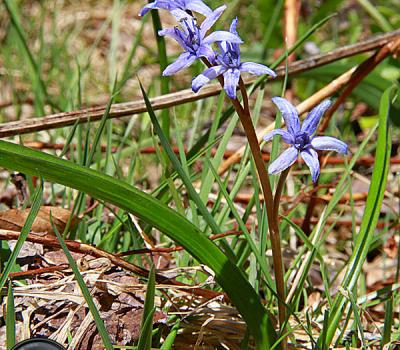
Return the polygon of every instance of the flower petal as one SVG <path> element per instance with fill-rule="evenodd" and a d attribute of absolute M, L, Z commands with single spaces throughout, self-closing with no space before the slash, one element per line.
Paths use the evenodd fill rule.
<path fill-rule="evenodd" d="M 312 180 L 315 184 L 319 176 L 320 172 L 320 166 L 317 152 L 311 148 L 307 148 L 299 153 L 301 154 L 301 155 L 306 164 L 309 168 L 312 176 Z"/>
<path fill-rule="evenodd" d="M 236 92 L 240 77 L 240 71 L 237 69 L 228 69 L 224 74 L 224 88 L 228 96 L 232 99 L 236 99 Z"/>
<path fill-rule="evenodd" d="M 206 44 L 211 44 L 217 41 L 225 41 L 237 44 L 241 44 L 244 42 L 238 36 L 229 32 L 225 31 L 215 31 L 203 39 L 203 43 Z"/>
<path fill-rule="evenodd" d="M 175 9 L 170 10 L 171 14 L 174 16 L 178 23 L 184 19 L 188 19 L 187 18 L 191 17 L 186 11 L 179 8 L 175 8 Z"/>
<path fill-rule="evenodd" d="M 238 19 L 236 16 L 236 18 L 232 20 L 230 28 L 230 32 L 234 34 L 237 34 L 238 36 L 237 29 Z"/>
<path fill-rule="evenodd" d="M 187 9 L 201 14 L 205 16 L 207 16 L 211 15 L 213 11 L 205 4 L 200 0 L 189 0 L 186 5 L 186 7 Z"/>
<path fill-rule="evenodd" d="M 153 9 L 160 9 L 171 10 L 171 2 L 166 0 L 157 0 L 153 2 L 146 5 L 140 10 L 139 15 L 139 16 L 143 16 Z"/>
<path fill-rule="evenodd" d="M 268 170 L 269 174 L 274 174 L 279 173 L 288 168 L 295 162 L 298 156 L 298 151 L 295 147 L 291 147 L 287 149 L 281 154 L 281 155 L 270 164 Z"/>
<path fill-rule="evenodd" d="M 300 132 L 300 123 L 297 110 L 296 109 L 290 102 L 283 98 L 279 97 L 273 97 L 272 100 L 274 104 L 278 107 L 281 112 L 286 124 L 288 131 L 293 135 L 295 135 L 299 130 Z"/>
<path fill-rule="evenodd" d="M 216 66 L 209 68 L 192 80 L 192 89 L 194 92 L 198 92 L 200 88 L 207 84 L 210 80 L 214 79 L 221 74 L 223 74 L 226 70 L 226 68 L 222 66 Z"/>
<path fill-rule="evenodd" d="M 314 134 L 322 117 L 325 112 L 331 105 L 331 101 L 327 99 L 326 99 L 319 104 L 310 111 L 304 121 L 300 130 L 306 132 L 310 135 Z"/>
<path fill-rule="evenodd" d="M 186 50 L 187 50 L 187 46 L 183 38 L 183 34 L 182 33 L 179 29 L 175 27 L 176 28 L 166 28 L 158 31 L 158 35 L 161 36 L 168 36 L 172 38 L 177 41 L 180 46 Z"/>
<path fill-rule="evenodd" d="M 256 63 L 250 62 L 245 62 L 240 65 L 240 70 L 246 72 L 257 75 L 263 75 L 267 74 L 273 77 L 274 78 L 277 76 L 275 72 L 271 69 L 264 65 Z"/>
<path fill-rule="evenodd" d="M 197 51 L 197 55 L 200 59 L 200 57 L 205 57 L 209 60 L 211 64 L 214 64 L 215 62 L 215 57 L 216 55 L 210 45 L 203 45 L 205 44 L 201 45 Z"/>
<path fill-rule="evenodd" d="M 168 66 L 166 68 L 163 72 L 163 76 L 168 76 L 174 74 L 183 69 L 191 65 L 191 64 L 198 58 L 190 53 L 186 52 L 180 55 L 177 60 Z"/>
<path fill-rule="evenodd" d="M 314 137 L 311 142 L 312 147 L 318 150 L 324 150 L 335 151 L 340 153 L 347 154 L 348 150 L 348 148 L 347 144 L 340 140 L 336 138 L 327 136 L 322 136 L 320 137 Z"/>
<path fill-rule="evenodd" d="M 282 129 L 276 129 L 274 130 L 273 130 L 263 137 L 264 141 L 268 142 L 270 140 L 276 135 L 280 135 L 282 137 L 283 141 L 289 144 L 293 145 L 294 143 L 294 139 L 292 135 L 288 132 Z"/>
<path fill-rule="evenodd" d="M 214 24 L 219 18 L 225 10 L 227 7 L 226 5 L 222 5 L 212 12 L 211 13 L 211 14 L 206 17 L 200 26 L 200 29 L 201 35 L 204 39 L 204 37 L 207 32 Z"/>

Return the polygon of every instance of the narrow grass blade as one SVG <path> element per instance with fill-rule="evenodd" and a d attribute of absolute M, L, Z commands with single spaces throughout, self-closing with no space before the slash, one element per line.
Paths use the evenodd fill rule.
<path fill-rule="evenodd" d="M 324 317 L 323 326 L 321 334 L 322 344 L 320 349 L 322 350 L 326 350 L 326 336 L 327 330 L 329 323 L 329 309 L 326 309 L 324 313 Z"/>
<path fill-rule="evenodd" d="M 92 315 L 98 331 L 101 337 L 104 346 L 106 350 L 112 350 L 114 349 L 102 319 L 101 318 L 94 301 L 87 287 L 76 263 L 74 259 L 68 249 L 66 245 L 64 240 L 53 223 L 52 217 L 50 212 L 50 218 L 53 229 L 57 237 L 70 265 L 83 296 L 87 304 Z"/>
<path fill-rule="evenodd" d="M 153 317 L 155 309 L 154 305 L 155 289 L 155 271 L 154 264 L 152 264 L 149 274 L 147 286 L 147 290 L 145 300 L 141 324 L 141 332 L 138 344 L 138 350 L 150 350 L 152 343 L 152 335 Z"/>
<path fill-rule="evenodd" d="M 183 182 L 191 198 L 195 203 L 198 209 L 202 215 L 204 219 L 208 224 L 213 232 L 213 233 L 217 234 L 221 232 L 219 227 L 196 191 L 193 186 L 190 179 L 183 168 L 179 160 L 173 151 L 158 121 L 150 102 L 144 89 L 140 83 L 140 85 L 142 92 L 146 105 L 148 112 L 156 132 L 160 139 L 162 145 L 175 169 L 179 175 Z"/>
<path fill-rule="evenodd" d="M 64 185 L 86 193 L 97 199 L 113 204 L 137 216 L 147 223 L 158 229 L 180 245 L 201 263 L 206 265 L 214 271 L 216 280 L 225 291 L 234 305 L 238 308 L 255 340 L 259 349 L 268 349 L 275 340 L 275 332 L 267 333 L 268 315 L 259 298 L 258 292 L 253 289 L 239 268 L 229 260 L 217 246 L 203 235 L 201 231 L 184 217 L 156 199 L 126 183 L 117 180 L 112 177 L 42 152 L 37 151 L 18 145 L 0 140 L 0 166 L 10 169 L 20 171 L 29 175 L 36 175 L 41 174 L 46 180 Z"/>
<path fill-rule="evenodd" d="M 71 143 L 75 135 L 75 133 L 79 124 L 79 118 L 74 124 L 70 131 L 66 140 L 63 148 L 59 156 L 60 158 L 62 157 L 67 153 Z"/>
<path fill-rule="evenodd" d="M 20 251 L 29 233 L 40 208 L 42 200 L 43 185 L 42 181 L 40 181 L 34 193 L 32 202 L 32 206 L 28 216 L 22 229 L 20 235 L 9 259 L 5 266 L 4 270 L 0 278 L 0 290 L 2 290 L 13 266 L 15 264 Z"/>
<path fill-rule="evenodd" d="M 268 278 L 270 274 L 270 272 L 266 264 L 266 260 L 262 256 L 259 251 L 245 224 L 236 209 L 233 201 L 227 191 L 218 174 L 216 170 L 209 159 L 206 159 L 208 163 L 209 168 L 218 184 L 221 191 L 241 231 L 242 230 L 251 249 L 256 258 L 256 259 L 262 270 L 264 275 Z"/>
<path fill-rule="evenodd" d="M 384 323 L 383 334 L 381 344 L 381 348 L 383 349 L 385 345 L 391 341 L 392 328 L 395 317 L 394 310 L 394 300 L 392 292 L 389 297 L 385 304 L 385 318 Z"/>
<path fill-rule="evenodd" d="M 354 317 L 354 321 L 357 329 L 360 334 L 359 338 L 361 339 L 362 345 L 362 349 L 366 349 L 367 348 L 364 334 L 363 326 L 358 308 L 357 303 L 353 294 L 351 291 L 344 291 L 347 295 L 350 302 Z"/>
<path fill-rule="evenodd" d="M 112 95 L 109 100 L 101 120 L 99 126 L 96 131 L 94 139 L 87 159 L 86 160 L 86 165 L 89 166 L 93 160 L 95 154 L 97 150 L 97 147 L 100 141 L 100 139 L 106 125 L 111 108 L 112 104 L 113 104 L 114 98 L 116 91 L 117 82 L 117 78 L 115 78 L 113 87 L 112 91 Z"/>
<path fill-rule="evenodd" d="M 154 31 L 157 44 L 160 69 L 161 93 L 165 94 L 169 93 L 169 77 L 161 75 L 168 64 L 165 40 L 163 36 L 158 35 L 158 33 L 162 28 L 162 27 L 158 11 L 156 10 L 152 10 L 151 13 Z M 161 113 L 162 121 L 162 128 L 164 133 L 168 140 L 170 139 L 170 118 L 168 108 L 164 108 Z"/>
<path fill-rule="evenodd" d="M 131 73 L 131 68 L 134 56 L 135 56 L 137 48 L 138 48 L 142 38 L 143 28 L 144 30 L 145 23 L 146 22 L 142 21 L 139 29 L 132 41 L 132 47 L 126 60 L 122 71 L 121 78 L 120 82 L 119 82 L 117 90 L 120 91 L 125 85 L 128 80 L 132 77 L 133 73 L 132 71 Z"/>
<path fill-rule="evenodd" d="M 369 14 L 376 22 L 383 31 L 389 31 L 394 30 L 389 22 L 369 0 L 357 0 L 357 1 Z"/>
<path fill-rule="evenodd" d="M 14 299 L 12 283 L 10 281 L 8 288 L 7 300 L 6 309 L 6 338 L 7 350 L 9 350 L 13 348 L 16 342 L 16 333 L 15 316 L 15 312 Z"/>
<path fill-rule="evenodd" d="M 165 339 L 160 349 L 161 350 L 171 350 L 175 340 L 177 334 L 180 327 L 180 321 L 177 321 L 177 322 L 172 328 L 170 332 L 166 338 Z"/>
<path fill-rule="evenodd" d="M 49 96 L 47 92 L 46 87 L 40 75 L 39 67 L 28 45 L 24 30 L 21 24 L 18 11 L 17 3 L 9 0 L 5 0 L 4 3 L 6 9 L 9 15 L 23 49 L 23 53 L 26 55 L 32 76 L 32 83 L 38 87 L 38 90 L 34 89 L 35 96 L 38 100 L 36 104 L 39 108 L 40 115 L 44 115 L 44 103 L 46 99 L 49 102 Z"/>
<path fill-rule="evenodd" d="M 352 291 L 356 285 L 369 249 L 370 244 L 374 234 L 377 222 L 379 217 L 387 181 L 387 177 L 390 164 L 391 140 L 391 134 L 389 124 L 389 117 L 392 89 L 388 88 L 382 95 L 379 113 L 379 124 L 378 137 L 376 149 L 375 160 L 372 177 L 364 212 L 360 228 L 352 255 L 350 257 L 348 264 L 348 268 L 342 284 L 342 287 L 346 290 Z M 330 319 L 330 324 L 327 335 L 327 344 L 330 345 L 340 321 L 344 308 L 346 304 L 346 300 L 342 294 L 337 295 Z"/>

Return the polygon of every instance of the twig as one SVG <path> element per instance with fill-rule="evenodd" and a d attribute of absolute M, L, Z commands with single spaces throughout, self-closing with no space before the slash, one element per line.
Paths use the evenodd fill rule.
<path fill-rule="evenodd" d="M 148 277 L 149 272 L 145 269 L 128 262 L 119 257 L 87 244 L 74 241 L 66 240 L 65 242 L 69 250 L 75 252 L 86 254 L 99 258 L 106 258 L 111 261 L 111 263 L 128 271 L 130 271 L 140 276 Z M 213 291 L 191 286 L 166 277 L 156 273 L 156 279 L 158 283 L 173 285 L 190 293 L 210 299 L 214 298 L 218 296 L 223 296 L 225 300 L 229 300 L 225 294 L 219 293 Z M 60 248 L 59 241 L 53 237 L 36 235 L 31 233 L 27 236 L 27 241 L 41 244 L 48 247 Z M 20 234 L 19 232 L 4 230 L 0 230 L 0 240 L 17 240 Z"/>
<path fill-rule="evenodd" d="M 394 54 L 400 50 L 400 37 L 399 39 L 392 41 L 388 43 L 372 56 L 357 67 L 357 68 L 352 75 L 347 87 L 335 102 L 333 106 L 327 111 L 325 115 L 322 123 L 320 127 L 320 132 L 323 132 L 328 126 L 329 122 L 331 118 L 334 113 L 350 94 L 369 73 L 386 58 L 391 55 Z"/>
<path fill-rule="evenodd" d="M 127 256 L 140 254 L 153 253 L 170 253 L 184 250 L 185 249 L 181 246 L 177 246 L 175 247 L 167 248 L 163 248 L 157 247 L 149 249 L 150 248 L 137 249 L 124 252 L 116 254 L 116 255 L 121 257 L 123 256 Z M 226 232 L 210 236 L 209 239 L 211 240 L 215 240 L 231 236 L 241 235 L 242 231 L 235 230 L 231 230 Z"/>
<path fill-rule="evenodd" d="M 103 115 L 106 107 L 104 106 L 87 109 L 55 114 L 40 118 L 34 118 L 26 120 L 7 123 L 0 125 L 0 137 L 5 137 L 12 136 L 73 125 L 77 120 L 80 123 L 92 122 L 100 120 Z M 296 74 L 331 63 L 338 60 L 382 47 L 400 35 L 400 30 L 396 30 L 382 35 L 378 35 L 356 44 L 342 47 L 325 54 L 317 55 L 304 60 L 297 61 L 290 65 L 289 70 L 290 75 Z M 158 97 L 151 100 L 152 105 L 155 110 L 166 108 L 202 99 L 220 94 L 221 86 L 218 84 L 211 84 L 204 87 L 199 93 L 195 94 L 189 89 L 188 89 Z M 112 106 L 109 118 L 117 118 L 146 112 L 146 107 L 144 101 L 140 100 L 131 102 L 116 104 Z M 278 78 L 283 78 L 285 74 L 285 68 L 281 67 L 277 69 Z M 247 79 L 244 83 L 249 85 L 255 82 L 255 79 Z"/>
<path fill-rule="evenodd" d="M 38 141 L 28 141 L 23 143 L 27 147 L 37 149 L 43 149 L 60 150 L 64 149 L 65 145 L 64 143 L 49 143 Z M 345 160 L 343 157 L 331 156 L 321 156 L 321 162 L 332 165 L 338 165 L 345 164 Z M 362 156 L 356 161 L 356 165 L 360 165 L 369 166 L 374 164 L 375 160 L 374 156 Z M 156 154 L 156 149 L 153 145 L 148 147 L 145 147 L 140 150 L 139 153 L 144 154 Z M 236 151 L 230 150 L 226 150 L 223 155 L 223 158 L 226 159 L 230 157 L 236 153 Z M 393 157 L 389 160 L 391 165 L 395 165 L 400 164 L 400 157 Z M 266 150 L 262 150 L 263 155 L 262 156 L 264 161 L 267 162 L 270 160 L 270 154 Z M 172 149 L 175 154 L 179 154 L 180 150 L 178 146 L 173 146 Z M 211 148 L 211 155 L 214 156 L 217 150 L 216 148 Z M 105 152 L 108 146 L 102 145 L 101 147 L 101 151 Z M 303 165 L 304 161 L 299 157 L 296 162 Z M 115 153 L 118 149 L 114 146 L 111 152 Z M 187 152 L 187 148 L 185 146 L 185 152 Z M 347 158 L 349 162 L 352 158 Z"/>
<path fill-rule="evenodd" d="M 47 267 L 30 270 L 11 273 L 10 272 L 9 277 L 10 279 L 23 278 L 40 275 L 45 273 L 49 273 L 57 271 L 61 271 L 65 270 L 69 268 L 69 264 L 62 264 L 60 265 Z"/>

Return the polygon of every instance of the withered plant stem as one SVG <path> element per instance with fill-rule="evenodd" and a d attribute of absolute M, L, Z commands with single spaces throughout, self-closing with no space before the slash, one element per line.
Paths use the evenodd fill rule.
<path fill-rule="evenodd" d="M 256 168 L 265 201 L 267 212 L 268 227 L 269 227 L 272 251 L 273 259 L 273 266 L 277 293 L 279 298 L 278 303 L 278 310 L 279 322 L 281 329 L 281 333 L 285 333 L 283 327 L 285 323 L 286 315 L 285 301 L 286 297 L 286 290 L 284 280 L 284 269 L 282 255 L 280 234 L 278 221 L 274 219 L 274 215 L 273 196 L 268 173 L 264 162 L 251 116 L 248 100 L 248 96 L 242 79 L 240 79 L 239 86 L 243 98 L 245 109 L 238 99 L 230 99 L 239 117 L 247 138 Z M 207 59 L 202 60 L 208 68 L 212 66 Z M 223 79 L 220 75 L 218 79 L 222 87 L 225 85 Z"/>

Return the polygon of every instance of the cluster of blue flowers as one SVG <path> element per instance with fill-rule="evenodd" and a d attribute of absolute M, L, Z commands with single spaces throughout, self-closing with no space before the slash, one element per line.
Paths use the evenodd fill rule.
<path fill-rule="evenodd" d="M 275 72 L 269 68 L 263 65 L 249 62 L 245 63 L 241 63 L 239 44 L 243 43 L 236 30 L 238 20 L 234 19 L 231 26 L 230 31 L 215 31 L 208 35 L 206 34 L 222 14 L 227 6 L 222 6 L 213 11 L 200 0 L 157 0 L 148 4 L 141 10 L 140 15 L 142 16 L 152 9 L 164 9 L 170 11 L 173 16 L 178 20 L 180 27 L 170 28 L 159 31 L 159 36 L 168 36 L 177 41 L 184 51 L 175 62 L 170 65 L 164 70 L 163 75 L 169 76 L 191 65 L 195 60 L 205 58 L 212 66 L 197 77 L 193 79 L 192 86 L 193 91 L 197 92 L 202 87 L 211 80 L 221 75 L 224 77 L 224 88 L 227 94 L 230 98 L 235 99 L 241 72 L 247 72 L 258 75 L 268 74 L 273 77 L 276 77 Z M 199 26 L 196 19 L 193 15 L 193 11 L 201 14 L 206 17 Z M 218 45 L 220 51 L 214 51 L 212 47 L 213 42 Z"/>
<path fill-rule="evenodd" d="M 229 31 L 215 31 L 209 34 L 207 33 L 226 9 L 225 5 L 213 10 L 200 0 L 156 0 L 141 8 L 140 17 L 144 15 L 153 9 L 163 9 L 169 11 L 179 23 L 179 27 L 169 28 L 159 31 L 159 36 L 168 36 L 177 41 L 184 51 L 175 62 L 171 64 L 164 70 L 163 75 L 168 76 L 188 67 L 199 58 L 205 61 L 209 67 L 201 74 L 192 80 L 192 91 L 197 92 L 210 81 L 222 75 L 224 82 L 224 89 L 228 97 L 236 100 L 236 93 L 242 71 L 257 75 L 269 75 L 275 79 L 276 74 L 273 70 L 264 65 L 252 62 L 241 62 L 240 46 L 243 42 L 237 32 L 238 19 L 236 17 L 232 22 Z M 275 174 L 281 172 L 292 165 L 300 154 L 311 171 L 313 183 L 317 180 L 320 172 L 320 166 L 316 150 L 331 150 L 346 154 L 348 150 L 346 143 L 332 137 L 318 137 L 314 136 L 321 118 L 330 105 L 330 101 L 326 100 L 317 106 L 309 113 L 301 127 L 296 108 L 283 98 L 275 96 L 272 100 L 282 112 L 288 131 L 277 128 L 263 138 L 268 141 L 275 135 L 280 135 L 285 142 L 292 146 L 284 151 L 269 167 L 269 174 Z M 205 17 L 200 26 L 193 13 L 199 13 Z M 217 44 L 218 50 L 213 49 L 212 44 Z"/>

